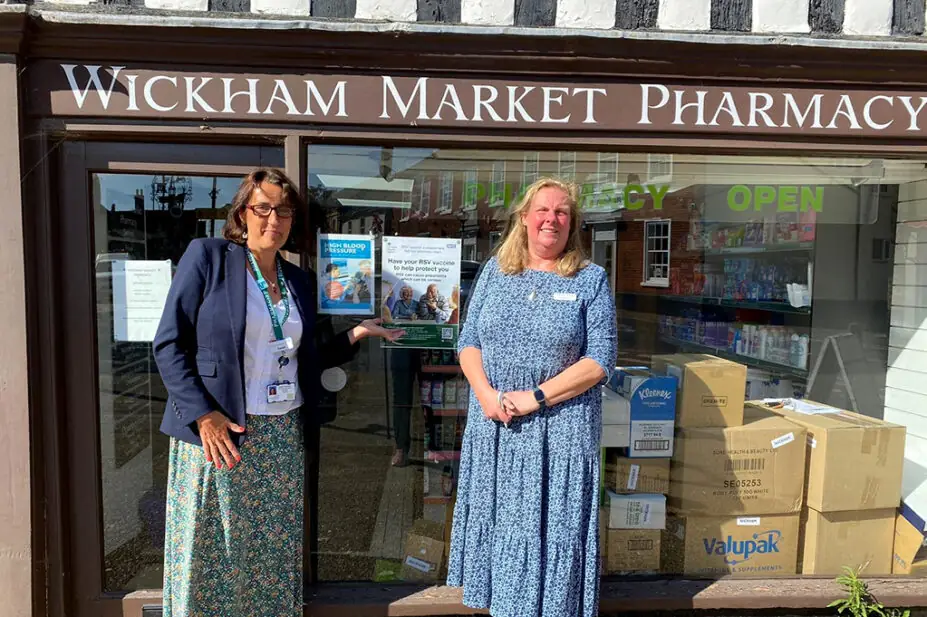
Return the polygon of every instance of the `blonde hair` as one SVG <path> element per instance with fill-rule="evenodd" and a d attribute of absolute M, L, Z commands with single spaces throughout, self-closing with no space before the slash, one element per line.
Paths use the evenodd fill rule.
<path fill-rule="evenodd" d="M 567 195 L 570 207 L 570 233 L 564 250 L 557 262 L 556 273 L 565 277 L 572 277 L 588 264 L 580 236 L 581 231 L 582 217 L 578 202 L 578 190 L 575 184 L 549 177 L 545 177 L 538 180 L 529 186 L 520 202 L 511 212 L 504 234 L 504 238 L 497 248 L 496 257 L 501 271 L 506 274 L 519 274 L 529 266 L 528 238 L 523 219 L 537 193 L 544 188 L 557 188 Z"/>

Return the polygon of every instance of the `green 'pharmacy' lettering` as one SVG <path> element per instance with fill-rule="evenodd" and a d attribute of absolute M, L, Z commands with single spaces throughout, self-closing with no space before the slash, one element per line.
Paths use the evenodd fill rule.
<path fill-rule="evenodd" d="M 735 185 L 729 191 L 727 197 L 728 205 L 731 210 L 740 212 L 747 211 L 752 206 L 755 211 L 761 211 L 766 207 L 775 204 L 778 212 L 806 212 L 810 209 L 821 213 L 823 209 L 823 187 L 795 186 L 772 186 L 758 185 L 751 188 L 745 185 Z"/>
<path fill-rule="evenodd" d="M 758 185 L 751 187 L 744 185 L 735 185 L 727 193 L 728 206 L 732 211 L 741 212 L 749 210 L 759 211 L 774 204 L 778 212 L 806 212 L 810 209 L 819 212 L 823 211 L 824 192 L 823 187 Z M 597 205 L 621 202 L 629 211 L 641 210 L 648 202 L 643 198 L 649 195 L 652 199 L 652 209 L 662 211 L 664 200 L 670 189 L 670 185 L 636 184 L 626 185 L 620 195 L 616 184 L 583 183 L 580 189 L 580 203 L 585 209 L 591 202 L 594 209 Z M 497 204 L 500 200 L 504 208 L 522 199 L 528 185 L 517 186 L 511 183 L 497 184 L 469 183 L 465 186 L 464 195 L 465 203 L 473 205 L 488 196 L 490 205 Z"/>

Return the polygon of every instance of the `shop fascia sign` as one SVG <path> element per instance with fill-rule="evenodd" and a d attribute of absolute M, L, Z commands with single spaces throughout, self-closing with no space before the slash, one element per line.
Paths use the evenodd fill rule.
<path fill-rule="evenodd" d="M 29 113 L 37 115 L 93 116 L 131 118 L 263 121 L 419 127 L 476 127 L 490 129 L 527 129 L 758 134 L 851 135 L 919 137 L 927 120 L 927 97 L 920 92 L 798 88 L 725 87 L 701 84 L 629 83 L 527 80 L 523 77 L 485 80 L 428 76 L 354 74 L 230 73 L 179 68 L 42 61 L 33 64 Z"/>

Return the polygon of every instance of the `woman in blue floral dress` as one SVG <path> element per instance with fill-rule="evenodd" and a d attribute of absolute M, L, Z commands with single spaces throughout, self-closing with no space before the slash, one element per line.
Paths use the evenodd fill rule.
<path fill-rule="evenodd" d="M 581 246 L 581 218 L 574 186 L 545 178 L 532 185 L 512 214 L 504 240 L 495 256 L 487 262 L 473 292 L 459 343 L 460 364 L 472 388 L 452 531 L 448 584 L 463 587 L 463 603 L 472 608 L 488 608 L 494 617 L 595 617 L 598 611 L 599 567 L 598 508 L 599 448 L 601 424 L 601 384 L 613 368 L 617 355 L 615 307 L 605 270 L 586 261 Z"/>

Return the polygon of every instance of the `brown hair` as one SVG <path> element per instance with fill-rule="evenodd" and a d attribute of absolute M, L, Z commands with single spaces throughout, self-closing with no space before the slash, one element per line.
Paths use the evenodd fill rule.
<path fill-rule="evenodd" d="M 541 189 L 548 188 L 557 188 L 567 195 L 570 206 L 571 219 L 569 236 L 564 251 L 558 259 L 556 272 L 562 276 L 571 277 L 588 264 L 585 253 L 582 247 L 581 232 L 582 217 L 578 202 L 576 185 L 550 177 L 539 179 L 527 188 L 523 198 L 511 212 L 502 241 L 495 252 L 500 270 L 506 274 L 519 274 L 527 268 L 529 261 L 527 232 L 522 222 L 534 198 Z"/>
<path fill-rule="evenodd" d="M 226 223 L 223 230 L 223 238 L 238 244 L 245 244 L 244 234 L 246 227 L 244 219 L 244 211 L 255 189 L 265 182 L 280 187 L 283 192 L 283 203 L 295 209 L 289 235 L 281 250 L 298 252 L 303 249 L 303 240 L 306 234 L 308 208 L 295 185 L 282 170 L 274 168 L 258 168 L 244 177 L 232 201 Z"/>

